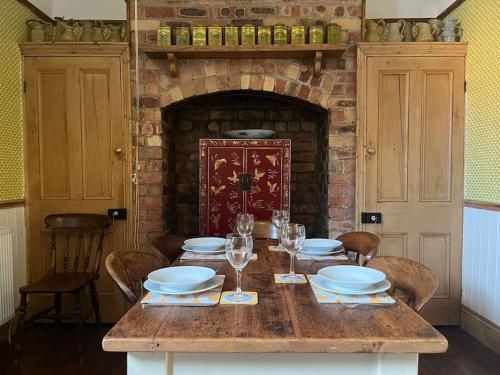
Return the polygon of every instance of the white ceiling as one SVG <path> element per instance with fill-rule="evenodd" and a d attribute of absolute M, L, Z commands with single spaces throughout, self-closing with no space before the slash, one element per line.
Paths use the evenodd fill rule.
<path fill-rule="evenodd" d="M 53 18 L 57 16 L 66 18 L 83 19 L 93 19 L 116 20 L 126 19 L 126 4 L 125 0 L 28 0 L 50 17 Z M 456 0 L 367 0 L 366 18 L 431 18 L 436 17 L 452 4 Z"/>

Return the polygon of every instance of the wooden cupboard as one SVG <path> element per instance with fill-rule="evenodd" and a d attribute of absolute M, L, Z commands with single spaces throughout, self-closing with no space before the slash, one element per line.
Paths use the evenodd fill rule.
<path fill-rule="evenodd" d="M 27 222 L 28 256 L 28 281 L 36 281 L 48 271 L 50 256 L 50 234 L 46 231 L 43 220 L 45 216 L 55 213 L 92 213 L 107 214 L 108 208 L 131 208 L 129 174 L 131 170 L 129 121 L 130 117 L 128 47 L 127 43 L 93 44 L 30 44 L 20 44 L 23 59 L 25 119 Z M 130 242 L 132 219 L 125 221 L 115 221 L 106 236 L 100 270 L 101 278 L 96 282 L 101 306 L 101 315 L 104 321 L 111 322 L 120 317 L 124 311 L 123 298 L 116 289 L 104 266 L 105 257 L 113 250 L 126 248 Z M 42 298 L 33 298 L 30 302 L 30 308 L 34 312 L 51 302 Z M 67 303 L 72 304 L 73 300 L 68 298 Z"/>
<path fill-rule="evenodd" d="M 266 220 L 271 219 L 273 209 L 282 209 L 289 210 L 290 198 L 290 179 L 291 141 L 287 139 L 239 139 L 235 140 L 219 139 L 200 139 L 200 234 L 205 235 L 211 235 L 222 236 L 235 231 L 236 215 L 241 212 L 254 213 L 255 219 Z"/>
<path fill-rule="evenodd" d="M 358 47 L 358 113 L 357 200 L 356 221 L 359 228 L 377 233 L 381 236 L 380 255 L 395 255 L 413 259 L 427 266 L 438 275 L 439 285 L 433 298 L 422 314 L 434 324 L 458 324 L 460 316 L 463 185 L 465 60 L 467 45 L 462 43 L 361 43 Z M 361 212 L 381 212 L 382 222 L 375 224 L 360 224 Z"/>

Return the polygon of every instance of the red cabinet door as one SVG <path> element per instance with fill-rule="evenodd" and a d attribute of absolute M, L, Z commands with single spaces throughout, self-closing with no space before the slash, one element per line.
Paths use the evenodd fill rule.
<path fill-rule="evenodd" d="M 228 233 L 235 231 L 234 225 L 237 213 L 242 212 L 249 212 L 254 214 L 257 219 L 271 219 L 272 209 L 289 209 L 290 149 L 290 140 L 245 140 L 201 139 L 200 147 L 200 235 L 224 236 Z M 244 173 L 250 182 L 249 186 L 240 185 Z"/>

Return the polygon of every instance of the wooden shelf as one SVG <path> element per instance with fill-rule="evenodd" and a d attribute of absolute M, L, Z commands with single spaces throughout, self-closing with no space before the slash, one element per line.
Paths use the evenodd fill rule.
<path fill-rule="evenodd" d="M 318 77 L 321 73 L 321 62 L 323 57 L 330 56 L 340 56 L 348 48 L 349 44 L 343 43 L 335 44 L 317 44 L 295 45 L 247 46 L 191 46 L 151 46 L 141 49 L 149 58 L 162 59 L 164 58 L 168 60 L 171 76 L 178 77 L 177 62 L 178 59 L 225 59 L 248 58 L 273 59 L 313 59 L 314 75 Z"/>

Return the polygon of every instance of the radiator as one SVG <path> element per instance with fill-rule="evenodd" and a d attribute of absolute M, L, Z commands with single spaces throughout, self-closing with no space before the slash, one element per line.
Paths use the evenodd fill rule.
<path fill-rule="evenodd" d="M 0 227 L 0 326 L 14 318 L 15 313 L 14 292 L 13 258 L 12 243 L 12 239 L 10 229 L 7 227 Z"/>

